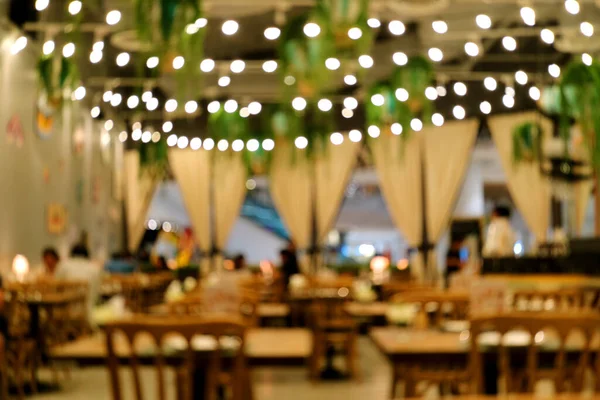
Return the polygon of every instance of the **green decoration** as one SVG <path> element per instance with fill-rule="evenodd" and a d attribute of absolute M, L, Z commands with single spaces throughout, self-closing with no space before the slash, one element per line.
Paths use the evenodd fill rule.
<path fill-rule="evenodd" d="M 513 161 L 516 163 L 525 162 L 530 162 L 539 161 L 541 153 L 543 132 L 541 125 L 534 122 L 526 122 L 517 126 L 513 129 L 512 136 Z"/>
<path fill-rule="evenodd" d="M 327 37 L 333 38 L 333 43 L 337 57 L 342 59 L 348 57 L 355 59 L 364 54 L 368 54 L 372 47 L 374 38 L 373 31 L 368 25 L 368 12 L 369 0 L 318 0 L 314 13 L 314 18 L 322 27 L 328 31 Z M 353 28 L 358 28 L 361 32 L 361 36 L 357 39 L 351 39 L 348 32 Z"/>
<path fill-rule="evenodd" d="M 418 56 L 410 59 L 406 65 L 397 68 L 394 72 L 390 82 L 376 84 L 370 90 L 365 104 L 366 112 L 366 121 L 368 126 L 374 125 L 381 129 L 384 134 L 393 132 L 392 125 L 398 122 L 402 127 L 402 135 L 408 138 L 410 131 L 410 123 L 413 118 L 419 118 L 425 123 L 431 120 L 431 116 L 433 112 L 433 103 L 425 95 L 426 88 L 430 86 L 434 79 L 434 73 L 432 65 L 423 57 Z M 378 94 L 383 98 L 383 105 L 376 105 L 373 101 Z M 403 98 L 408 93 L 408 98 L 404 101 L 398 100 Z M 396 126 L 394 134 L 400 131 Z M 407 92 L 401 94 L 402 89 Z"/>
<path fill-rule="evenodd" d="M 70 58 L 61 57 L 54 57 L 51 55 L 45 55 L 40 58 L 37 67 L 37 71 L 41 94 L 45 96 L 48 102 L 53 108 L 58 109 L 63 105 L 65 89 L 69 88 L 73 89 L 78 81 L 79 76 L 77 66 Z"/>
<path fill-rule="evenodd" d="M 155 143 L 151 142 L 151 143 L 144 144 L 139 147 L 140 161 L 141 170 L 147 171 L 154 177 L 159 180 L 166 178 L 168 171 L 168 148 L 166 142 L 161 140 Z"/>

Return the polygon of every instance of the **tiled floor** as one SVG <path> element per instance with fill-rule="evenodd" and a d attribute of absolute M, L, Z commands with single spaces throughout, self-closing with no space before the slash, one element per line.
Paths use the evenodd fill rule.
<path fill-rule="evenodd" d="M 345 381 L 341 382 L 331 382 L 313 384 L 308 380 L 306 368 L 296 367 L 257 368 L 253 370 L 254 396 L 256 400 L 294 400 L 298 399 L 323 400 L 387 400 L 389 396 L 390 371 L 388 363 L 367 338 L 363 336 L 360 340 L 360 355 L 362 379 L 358 382 Z M 52 394 L 33 396 L 31 400 L 110 400 L 107 372 L 104 368 L 73 369 L 71 379 L 64 382 L 62 390 Z M 146 380 L 154 388 L 153 373 L 149 373 Z"/>

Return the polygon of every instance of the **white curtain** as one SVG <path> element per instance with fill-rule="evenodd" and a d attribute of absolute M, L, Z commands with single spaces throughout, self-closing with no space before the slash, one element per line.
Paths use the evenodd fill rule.
<path fill-rule="evenodd" d="M 169 150 L 169 162 L 174 175 L 179 185 L 194 233 L 195 238 L 198 246 L 204 254 L 208 254 L 212 248 L 210 206 L 210 181 L 211 171 L 210 152 L 203 150 L 199 150 L 195 151 L 190 149 L 182 150 Z M 207 271 L 209 266 L 209 262 L 207 257 L 203 257 L 201 267 L 203 272 Z"/>
<path fill-rule="evenodd" d="M 335 145 L 329 142 L 326 149 L 322 154 L 318 155 L 315 161 L 315 181 L 316 185 L 315 202 L 315 207 L 318 243 L 323 244 L 327 235 L 335 223 L 345 192 L 347 186 L 357 160 L 357 154 L 360 147 L 360 143 L 355 143 L 345 138 L 344 142 L 339 145 Z"/>
<path fill-rule="evenodd" d="M 297 248 L 303 250 L 307 249 L 311 246 L 312 224 L 313 178 L 314 171 L 305 151 L 296 149 L 293 143 L 279 139 L 276 143 L 270 168 L 270 192 L 278 212 L 285 224 Z M 301 260 L 301 267 L 307 272 L 306 260 Z"/>
<path fill-rule="evenodd" d="M 574 223 L 575 235 L 581 235 L 585 221 L 588 205 L 591 198 L 592 191 L 594 184 L 594 179 L 589 179 L 578 183 L 574 185 L 573 190 Z"/>
<path fill-rule="evenodd" d="M 529 228 L 536 238 L 538 244 L 546 241 L 550 223 L 551 207 L 550 203 L 551 197 L 550 181 L 541 173 L 539 163 L 521 163 L 517 165 L 513 162 L 512 141 L 512 133 L 514 128 L 521 123 L 535 121 L 541 124 L 542 128 L 546 135 L 551 135 L 553 131 L 552 122 L 536 112 L 529 112 L 525 113 L 515 114 L 489 118 L 488 125 L 499 153 L 507 181 L 507 185 L 512 198 Z"/>
<path fill-rule="evenodd" d="M 416 247 L 421 244 L 423 235 L 422 214 L 422 171 L 420 146 L 421 142 L 419 134 L 414 134 L 407 139 L 384 132 L 379 138 L 372 140 L 370 146 L 379 181 L 379 185 L 389 211 L 396 226 L 406 239 L 410 247 Z M 411 261 L 411 270 L 415 277 L 420 280 L 424 278 L 422 254 L 418 253 Z"/>
<path fill-rule="evenodd" d="M 424 140 L 424 161 L 426 177 L 425 182 L 426 199 L 427 233 L 429 242 L 433 244 L 437 243 L 450 222 L 456 201 L 463 183 L 464 177 L 471 159 L 471 155 L 478 131 L 479 121 L 475 120 L 447 122 L 441 127 L 430 126 L 423 129 L 421 133 Z M 429 273 L 436 273 L 437 257 L 432 249 L 428 255 L 428 263 Z M 435 280 L 435 275 L 429 277 Z"/>
<path fill-rule="evenodd" d="M 240 210 L 245 198 L 246 190 L 247 168 L 243 161 L 243 156 L 241 152 L 215 152 L 213 155 L 213 178 L 212 176 L 214 201 L 213 207 L 214 221 L 214 236 L 216 248 L 223 252 L 232 229 L 240 213 Z M 221 266 L 221 260 L 217 259 L 216 264 Z"/>
<path fill-rule="evenodd" d="M 125 191 L 126 223 L 127 227 L 128 250 L 133 253 L 137 250 L 143 237 L 146 227 L 146 218 L 156 187 L 157 181 L 147 170 L 140 169 L 140 160 L 138 151 L 133 150 L 125 152 L 124 159 Z"/>

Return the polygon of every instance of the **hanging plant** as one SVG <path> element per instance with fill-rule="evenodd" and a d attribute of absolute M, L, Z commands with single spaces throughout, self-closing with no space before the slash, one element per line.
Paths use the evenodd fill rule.
<path fill-rule="evenodd" d="M 512 140 L 513 160 L 515 163 L 524 162 L 530 162 L 539 161 L 541 155 L 543 131 L 541 125 L 535 122 L 526 122 L 514 127 L 512 134 Z"/>
<path fill-rule="evenodd" d="M 321 32 L 314 38 L 307 37 L 304 32 L 304 26 L 308 23 L 313 21 L 310 13 L 291 19 L 283 29 L 278 52 L 281 63 L 281 70 L 282 78 L 286 84 L 285 94 L 288 99 L 297 96 L 301 96 L 307 99 L 314 99 L 328 87 L 330 83 L 331 71 L 326 68 L 325 61 L 334 54 L 333 41 L 331 34 L 328 30 L 321 26 Z"/>
<path fill-rule="evenodd" d="M 139 149 L 141 170 L 146 171 L 155 179 L 160 181 L 166 178 L 168 174 L 168 148 L 166 142 L 161 140 L 156 143 L 152 142 L 140 145 Z"/>
<path fill-rule="evenodd" d="M 45 55 L 40 58 L 37 67 L 37 73 L 40 86 L 40 92 L 41 98 L 45 99 L 44 103 L 52 109 L 57 110 L 62 107 L 67 89 L 73 89 L 78 80 L 79 76 L 76 64 L 71 59 L 62 56 L 56 57 L 49 55 Z"/>
<path fill-rule="evenodd" d="M 377 84 L 370 89 L 369 97 L 365 103 L 367 126 L 377 126 L 385 134 L 401 134 L 407 138 L 410 131 L 410 123 L 413 118 L 419 118 L 425 123 L 431 120 L 431 116 L 433 112 L 433 103 L 425 95 L 425 91 L 432 83 L 434 79 L 434 71 L 430 63 L 421 56 L 411 58 L 405 66 L 398 67 L 394 72 L 390 82 Z"/>

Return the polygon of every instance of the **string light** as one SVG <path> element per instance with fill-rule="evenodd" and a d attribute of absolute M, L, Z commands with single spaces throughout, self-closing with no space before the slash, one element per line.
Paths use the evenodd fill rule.
<path fill-rule="evenodd" d="M 515 73 L 515 81 L 521 85 L 523 85 L 527 84 L 528 80 L 528 75 L 524 71 L 520 70 Z"/>
<path fill-rule="evenodd" d="M 251 139 L 246 143 L 246 147 L 248 151 L 253 152 L 257 151 L 259 149 L 260 145 L 259 141 L 255 139 Z"/>
<path fill-rule="evenodd" d="M 593 59 L 591 55 L 587 53 L 583 53 L 582 56 L 582 61 L 585 65 L 590 66 L 592 65 L 593 61 Z"/>
<path fill-rule="evenodd" d="M 556 64 L 552 64 L 548 66 L 548 71 L 551 76 L 555 78 L 558 78 L 560 75 L 561 71 L 560 67 Z"/>
<path fill-rule="evenodd" d="M 244 71 L 244 70 L 246 66 L 245 62 L 241 60 L 235 60 L 231 62 L 230 67 L 231 72 L 238 74 Z"/>
<path fill-rule="evenodd" d="M 537 101 L 541 98 L 541 93 L 539 89 L 537 87 L 533 86 L 529 88 L 529 95 L 532 100 Z"/>
<path fill-rule="evenodd" d="M 465 118 L 466 114 L 465 110 L 462 106 L 458 105 L 455 105 L 453 109 L 453 114 L 456 119 L 461 120 Z"/>
<path fill-rule="evenodd" d="M 320 26 L 317 24 L 313 22 L 309 22 L 304 26 L 303 31 L 307 37 L 311 38 L 315 38 L 316 37 L 320 34 L 321 30 Z"/>
<path fill-rule="evenodd" d="M 362 133 L 358 130 L 354 129 L 350 131 L 348 135 L 350 141 L 356 143 L 360 142 L 362 139 Z"/>
<path fill-rule="evenodd" d="M 174 58 L 172 64 L 174 69 L 177 70 L 181 69 L 185 65 L 185 61 L 184 57 L 180 56 L 178 56 Z"/>
<path fill-rule="evenodd" d="M 428 55 L 431 60 L 435 62 L 439 62 L 443 60 L 443 53 L 441 49 L 433 47 L 435 48 L 430 48 L 428 52 Z"/>
<path fill-rule="evenodd" d="M 358 106 L 358 102 L 356 98 L 352 97 L 346 97 L 343 102 L 344 107 L 350 110 L 353 110 L 357 108 Z"/>
<path fill-rule="evenodd" d="M 203 146 L 205 150 L 209 151 L 213 149 L 215 145 L 215 143 L 213 139 L 211 138 L 206 138 L 203 143 Z"/>
<path fill-rule="evenodd" d="M 390 33 L 396 36 L 399 36 L 405 33 L 406 29 L 405 25 L 401 22 L 401 21 L 395 20 L 389 22 L 388 27 Z"/>
<path fill-rule="evenodd" d="M 402 66 L 406 65 L 408 61 L 408 58 L 406 54 L 402 52 L 397 52 L 395 53 L 394 53 L 392 58 L 394 63 L 397 65 Z"/>
<path fill-rule="evenodd" d="M 432 22 L 432 28 L 436 33 L 440 34 L 444 34 L 448 31 L 448 27 L 446 22 L 441 20 L 437 20 Z"/>
<path fill-rule="evenodd" d="M 248 106 L 248 110 L 251 115 L 257 115 L 261 112 L 262 108 L 262 106 L 259 102 L 255 101 L 252 101 Z"/>
<path fill-rule="evenodd" d="M 579 13 L 580 11 L 580 6 L 578 1 L 576 0 L 566 0 L 564 4 L 566 11 L 571 14 L 575 15 Z"/>
<path fill-rule="evenodd" d="M 227 100 L 224 105 L 224 110 L 228 113 L 233 113 L 237 110 L 238 106 L 238 104 L 235 100 L 231 99 L 229 100 Z"/>
<path fill-rule="evenodd" d="M 370 137 L 375 138 L 379 137 L 380 135 L 380 128 L 374 125 L 372 125 L 368 127 L 367 132 Z"/>
<path fill-rule="evenodd" d="M 237 139 L 233 141 L 232 146 L 231 146 L 233 151 L 238 152 L 242 151 L 244 148 L 244 143 L 241 139 Z"/>
<path fill-rule="evenodd" d="M 49 55 L 53 53 L 55 49 L 55 42 L 51 40 L 47 41 L 46 41 L 43 46 L 43 51 L 44 55 Z"/>
<path fill-rule="evenodd" d="M 65 58 L 69 58 L 73 56 L 75 52 L 75 45 L 72 43 L 68 43 L 64 45 L 62 53 Z"/>
<path fill-rule="evenodd" d="M 555 37 L 554 32 L 549 29 L 545 28 L 540 32 L 540 35 L 541 39 L 544 43 L 549 44 L 553 44 L 555 39 Z"/>
<path fill-rule="evenodd" d="M 515 103 L 515 101 L 514 97 L 507 94 L 505 94 L 502 99 L 503 103 L 506 106 L 504 107 L 510 108 L 514 107 Z"/>
<path fill-rule="evenodd" d="M 49 5 L 49 0 L 36 0 L 35 5 L 36 10 L 38 11 L 42 11 L 46 9 Z"/>
<path fill-rule="evenodd" d="M 432 115 L 432 122 L 435 126 L 439 127 L 443 126 L 443 125 L 445 121 L 443 116 L 439 113 L 436 113 Z"/>
<path fill-rule="evenodd" d="M 153 69 L 157 67 L 159 64 L 159 58 L 155 56 L 153 56 L 147 59 L 146 65 L 149 69 Z"/>
<path fill-rule="evenodd" d="M 121 52 L 117 57 L 116 62 L 117 66 L 122 67 L 126 66 L 129 63 L 130 59 L 130 55 L 126 52 Z"/>
<path fill-rule="evenodd" d="M 438 91 L 433 87 L 427 87 L 425 91 L 425 94 L 426 98 L 432 101 L 436 100 L 438 96 Z"/>
<path fill-rule="evenodd" d="M 295 110 L 300 111 L 304 110 L 306 108 L 307 104 L 306 100 L 304 98 L 300 97 L 295 97 L 292 102 L 292 106 Z"/>
<path fill-rule="evenodd" d="M 178 138 L 177 143 L 177 147 L 181 149 L 185 149 L 188 145 L 189 144 L 189 140 L 186 136 L 182 136 Z"/>
<path fill-rule="evenodd" d="M 304 149 L 308 146 L 308 142 L 307 138 L 303 137 L 304 136 L 300 136 L 296 138 L 294 142 L 296 147 L 299 149 Z"/>
<path fill-rule="evenodd" d="M 146 103 L 146 107 L 148 111 L 153 111 L 157 109 L 159 105 L 159 102 L 157 98 L 152 98 L 147 102 Z"/>
<path fill-rule="evenodd" d="M 485 14 L 480 14 L 476 16 L 476 23 L 479 28 L 486 30 L 490 28 L 491 28 L 492 24 L 491 18 Z"/>
<path fill-rule="evenodd" d="M 395 135 L 401 135 L 403 131 L 403 128 L 401 124 L 397 123 L 393 123 L 390 128 L 391 132 Z"/>
<path fill-rule="evenodd" d="M 133 141 L 139 141 L 141 138 L 142 137 L 142 133 L 141 129 L 135 129 L 137 130 L 133 130 L 131 137 Z"/>
<path fill-rule="evenodd" d="M 436 90 L 439 97 L 443 97 L 446 96 L 447 92 L 446 88 L 442 85 L 441 85 L 437 87 Z"/>
<path fill-rule="evenodd" d="M 151 100 L 153 97 L 153 93 L 150 91 L 145 91 L 142 95 L 142 100 L 143 102 L 147 102 Z"/>
<path fill-rule="evenodd" d="M 110 98 L 110 102 L 111 106 L 115 107 L 119 106 L 122 102 L 122 95 L 118 93 L 114 93 Z"/>
<path fill-rule="evenodd" d="M 379 19 L 375 18 L 369 18 L 367 21 L 368 26 L 374 29 L 379 28 L 381 25 L 381 23 Z"/>
<path fill-rule="evenodd" d="M 497 81 L 492 77 L 486 77 L 484 80 L 484 86 L 487 90 L 491 91 L 495 91 L 497 88 Z"/>
<path fill-rule="evenodd" d="M 356 85 L 357 81 L 357 78 L 353 75 L 349 74 L 345 76 L 344 79 L 345 84 L 349 85 L 350 86 Z"/>
<path fill-rule="evenodd" d="M 284 83 L 289 86 L 293 85 L 296 81 L 294 77 L 290 75 L 289 75 L 284 78 Z"/>
<path fill-rule="evenodd" d="M 267 40 L 275 40 L 279 38 L 281 33 L 280 29 L 276 27 L 270 27 L 266 29 L 265 28 L 264 35 Z"/>
<path fill-rule="evenodd" d="M 353 117 L 354 115 L 354 114 L 353 110 L 346 108 L 344 108 L 341 113 L 344 118 L 349 119 Z"/>
<path fill-rule="evenodd" d="M 264 62 L 262 67 L 264 71 L 268 73 L 272 73 L 276 70 L 278 66 L 277 62 L 273 60 L 269 60 Z"/>
<path fill-rule="evenodd" d="M 403 88 L 398 88 L 397 90 L 396 88 L 395 95 L 396 97 L 399 101 L 404 102 L 408 100 L 409 96 L 409 94 L 407 90 Z"/>
<path fill-rule="evenodd" d="M 168 133 L 172 131 L 173 127 L 173 123 L 170 121 L 165 121 L 162 126 L 162 130 L 164 133 Z"/>
<path fill-rule="evenodd" d="M 580 28 L 581 32 L 584 36 L 589 37 L 593 36 L 594 32 L 594 26 L 590 23 L 586 21 L 585 21 L 580 24 Z"/>
<path fill-rule="evenodd" d="M 467 93 L 467 86 L 462 82 L 456 82 L 453 86 L 454 92 L 459 96 L 465 96 Z"/>
<path fill-rule="evenodd" d="M 418 132 L 422 130 L 423 126 L 422 120 L 415 118 L 411 120 L 410 125 L 412 130 L 416 132 Z"/>
<path fill-rule="evenodd" d="M 120 142 L 123 143 L 127 140 L 128 136 L 128 133 L 125 131 L 121 131 L 118 137 Z"/>
<path fill-rule="evenodd" d="M 82 5 L 81 1 L 77 0 L 75 0 L 70 2 L 68 8 L 68 12 L 72 15 L 77 15 L 82 9 Z"/>
<path fill-rule="evenodd" d="M 91 117 L 95 119 L 99 117 L 101 112 L 101 111 L 100 107 L 96 106 L 92 108 L 90 112 Z"/>
<path fill-rule="evenodd" d="M 207 73 L 211 72 L 215 67 L 215 61 L 211 59 L 205 59 L 201 62 L 200 67 L 201 71 Z"/>
<path fill-rule="evenodd" d="M 128 108 L 132 109 L 137 108 L 140 102 L 139 97 L 135 95 L 133 95 L 128 98 L 127 103 Z"/>
<path fill-rule="evenodd" d="M 273 150 L 275 146 L 275 142 L 271 139 L 264 139 L 262 143 L 262 147 L 265 151 L 269 151 Z"/>
<path fill-rule="evenodd" d="M 330 140 L 332 144 L 337 146 L 342 144 L 344 140 L 344 138 L 342 134 L 338 132 L 335 132 L 330 135 Z"/>
<path fill-rule="evenodd" d="M 219 111 L 220 109 L 220 103 L 217 101 L 213 101 L 209 103 L 207 107 L 207 111 L 210 113 L 215 113 Z"/>
<path fill-rule="evenodd" d="M 379 107 L 384 105 L 385 101 L 385 99 L 383 95 L 379 94 L 375 94 L 371 96 L 371 100 L 372 104 Z"/>
<path fill-rule="evenodd" d="M 81 86 L 79 86 L 73 93 L 73 98 L 78 101 L 82 100 L 86 95 L 86 91 L 85 87 Z"/>
<path fill-rule="evenodd" d="M 470 56 L 474 57 L 478 56 L 480 51 L 479 47 L 476 43 L 472 42 L 467 42 L 464 46 L 465 53 Z"/>
<path fill-rule="evenodd" d="M 102 60 L 103 56 L 103 53 L 104 52 L 95 50 L 90 53 L 90 58 L 89 56 L 90 61 L 92 64 L 96 64 L 100 62 Z"/>
<path fill-rule="evenodd" d="M 328 58 L 325 62 L 325 66 L 330 70 L 335 70 L 339 69 L 341 65 L 340 61 L 336 58 L 331 57 L 333 58 Z"/>
<path fill-rule="evenodd" d="M 333 106 L 332 102 L 328 99 L 320 99 L 317 104 L 319 109 L 324 112 L 327 112 L 331 110 Z"/>
<path fill-rule="evenodd" d="M 362 36 L 362 31 L 361 29 L 357 27 L 352 27 L 354 28 L 350 28 L 348 32 L 348 37 L 353 40 L 357 40 L 361 38 Z"/>
<path fill-rule="evenodd" d="M 235 34 L 238 30 L 239 29 L 239 25 L 236 21 L 232 20 L 226 20 L 222 25 L 222 32 L 226 35 L 230 36 Z"/>
<path fill-rule="evenodd" d="M 241 108 L 239 113 L 242 118 L 246 118 L 250 116 L 250 111 L 249 113 L 248 107 L 244 107 L 242 108 Z"/>
<path fill-rule="evenodd" d="M 230 84 L 231 80 L 232 79 L 228 76 L 221 76 L 218 81 L 218 85 L 221 87 L 226 87 Z"/>
<path fill-rule="evenodd" d="M 517 46 L 517 42 L 516 41 L 513 37 L 509 36 L 505 36 L 502 40 L 502 44 L 505 49 L 509 51 L 513 51 L 516 50 Z"/>
<path fill-rule="evenodd" d="M 367 69 L 371 68 L 374 64 L 374 61 L 372 57 L 368 55 L 361 55 L 358 60 L 361 67 Z"/>
<path fill-rule="evenodd" d="M 534 10 L 530 7 L 522 7 L 520 11 L 520 14 L 523 21 L 526 25 L 530 26 L 534 26 L 536 23 L 536 15 Z"/>
<path fill-rule="evenodd" d="M 191 101 L 186 102 L 184 109 L 185 109 L 186 113 L 191 114 L 195 113 L 198 109 L 198 103 L 195 101 L 191 100 Z"/>
<path fill-rule="evenodd" d="M 106 91 L 103 95 L 103 101 L 108 103 L 109 102 L 111 101 L 113 94 L 113 92 L 109 90 L 110 91 Z"/>
<path fill-rule="evenodd" d="M 492 109 L 491 105 L 488 101 L 484 101 L 480 103 L 480 111 L 484 114 L 490 114 L 490 113 Z"/>
<path fill-rule="evenodd" d="M 148 143 L 151 141 L 152 137 L 152 133 L 149 131 L 144 131 L 141 139 L 143 143 Z"/>
<path fill-rule="evenodd" d="M 178 137 L 174 134 L 172 134 L 167 138 L 167 142 L 166 140 L 168 146 L 171 147 L 175 146 L 177 143 Z"/>
<path fill-rule="evenodd" d="M 200 149 L 202 145 L 202 141 L 200 138 L 196 137 L 194 138 L 192 138 L 190 142 L 190 148 L 195 151 Z"/>
<path fill-rule="evenodd" d="M 120 11 L 116 10 L 111 10 L 113 11 L 108 12 L 106 16 L 106 20 L 107 24 L 112 26 L 118 24 L 120 21 L 122 16 Z"/>
<path fill-rule="evenodd" d="M 195 21 L 195 25 L 200 29 L 201 29 L 207 26 L 208 21 L 207 19 L 202 17 L 203 18 L 200 18 Z"/>
<path fill-rule="evenodd" d="M 175 112 L 178 106 L 178 102 L 174 99 L 170 99 L 166 101 L 165 106 L 165 110 L 170 113 Z"/>

